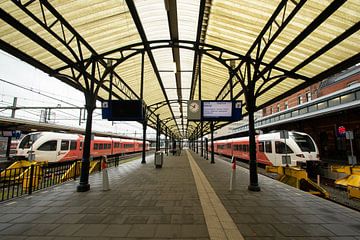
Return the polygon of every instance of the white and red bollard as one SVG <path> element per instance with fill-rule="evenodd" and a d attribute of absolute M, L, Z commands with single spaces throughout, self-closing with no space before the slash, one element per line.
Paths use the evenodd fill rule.
<path fill-rule="evenodd" d="M 232 191 L 233 187 L 235 187 L 236 175 L 236 161 L 233 155 L 231 161 L 232 165 L 232 169 L 230 179 L 230 184 L 229 191 Z"/>
<path fill-rule="evenodd" d="M 102 174 L 103 190 L 104 191 L 106 191 L 110 190 L 109 186 L 109 182 L 107 168 L 107 158 L 105 158 L 107 157 L 103 158 L 101 164 Z"/>

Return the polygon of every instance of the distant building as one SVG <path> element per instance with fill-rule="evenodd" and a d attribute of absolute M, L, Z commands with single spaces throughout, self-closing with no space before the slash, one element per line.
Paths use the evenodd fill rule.
<path fill-rule="evenodd" d="M 294 94 L 265 108 L 262 110 L 263 116 L 267 116 L 287 109 L 302 104 L 344 88 L 356 83 L 360 83 L 360 65 L 352 67 L 337 74 L 318 83 L 316 83 Z"/>

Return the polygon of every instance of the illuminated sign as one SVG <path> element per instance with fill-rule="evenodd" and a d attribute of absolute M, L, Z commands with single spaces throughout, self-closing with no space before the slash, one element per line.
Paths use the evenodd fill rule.
<path fill-rule="evenodd" d="M 206 100 L 202 101 L 198 100 L 193 100 L 188 102 L 188 120 L 197 121 L 228 121 L 232 122 L 234 121 L 238 121 L 242 119 L 242 105 L 241 101 L 236 101 L 224 100 L 220 101 L 212 100 Z"/>

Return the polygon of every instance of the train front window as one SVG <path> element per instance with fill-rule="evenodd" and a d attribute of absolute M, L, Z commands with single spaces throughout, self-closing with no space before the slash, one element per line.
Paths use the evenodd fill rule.
<path fill-rule="evenodd" d="M 57 145 L 57 141 L 55 140 L 50 140 L 52 141 L 48 141 L 42 144 L 38 149 L 40 151 L 56 151 Z"/>
<path fill-rule="evenodd" d="M 295 133 L 291 133 L 293 134 L 289 136 L 293 139 L 295 139 L 294 140 L 299 147 L 300 147 L 301 151 L 306 152 L 315 152 L 315 146 L 311 138 L 307 135 L 302 135 Z"/>
<path fill-rule="evenodd" d="M 19 145 L 19 148 L 23 149 L 28 148 L 30 148 L 33 144 L 41 135 L 40 133 L 38 133 L 34 134 L 26 135 L 21 141 Z"/>
<path fill-rule="evenodd" d="M 275 144 L 275 150 L 277 154 L 286 154 L 286 153 L 288 154 L 293 153 L 292 149 L 286 144 L 282 142 L 276 141 Z"/>

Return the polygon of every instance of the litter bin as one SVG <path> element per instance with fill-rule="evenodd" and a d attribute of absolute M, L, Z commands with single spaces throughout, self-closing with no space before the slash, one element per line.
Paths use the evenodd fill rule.
<path fill-rule="evenodd" d="M 156 151 L 158 152 L 155 152 L 155 158 L 154 163 L 156 168 L 162 168 L 163 163 L 164 153 L 160 151 Z"/>

